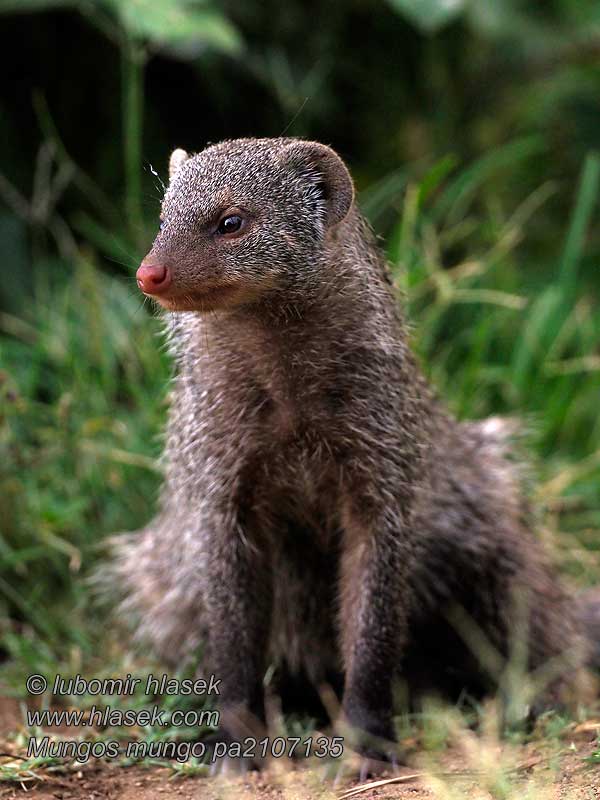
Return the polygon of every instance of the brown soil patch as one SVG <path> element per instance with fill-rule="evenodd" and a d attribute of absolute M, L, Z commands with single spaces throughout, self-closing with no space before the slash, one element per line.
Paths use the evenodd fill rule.
<path fill-rule="evenodd" d="M 336 789 L 322 768 L 286 768 L 279 764 L 261 773 L 251 773 L 244 777 L 229 781 L 203 777 L 175 777 L 170 769 L 160 766 L 140 766 L 124 767 L 104 761 L 90 760 L 89 764 L 67 767 L 59 773 L 43 769 L 37 770 L 38 780 L 23 782 L 0 782 L 0 800 L 96 800 L 164 800 L 170 798 L 185 800 L 331 800 L 342 797 L 345 791 L 361 784 L 347 778 Z M 592 724 L 573 729 L 560 740 L 534 742 L 515 750 L 514 766 L 510 773 L 510 789 L 504 793 L 491 787 L 456 748 L 429 755 L 435 766 L 425 770 L 418 767 L 403 770 L 405 775 L 428 775 L 403 782 L 370 787 L 356 796 L 356 800 L 452 800 L 463 797 L 472 800 L 518 800 L 522 797 L 528 800 L 600 800 L 600 766 L 586 762 L 586 757 L 596 750 L 598 727 Z M 9 732 L 22 728 L 22 716 L 18 702 L 0 698 L 0 752 L 18 754 Z M 0 763 L 10 760 L 4 755 Z"/>

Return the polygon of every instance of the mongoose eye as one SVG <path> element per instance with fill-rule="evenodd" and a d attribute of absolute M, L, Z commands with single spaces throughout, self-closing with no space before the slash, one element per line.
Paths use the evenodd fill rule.
<path fill-rule="evenodd" d="M 240 216 L 236 214 L 232 214 L 221 219 L 216 230 L 217 234 L 224 235 L 232 234 L 238 232 L 242 227 L 244 223 L 244 219 Z"/>
<path fill-rule="evenodd" d="M 163 228 L 164 226 L 164 220 L 160 219 L 159 222 L 159 230 L 160 232 Z"/>

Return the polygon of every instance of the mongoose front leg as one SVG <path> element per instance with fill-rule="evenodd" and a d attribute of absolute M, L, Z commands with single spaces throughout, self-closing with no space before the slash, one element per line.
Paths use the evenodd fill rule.
<path fill-rule="evenodd" d="M 260 553 L 247 538 L 247 533 L 233 527 L 215 533 L 210 543 L 212 551 L 208 559 L 206 581 L 206 608 L 208 619 L 208 663 L 216 678 L 220 680 L 220 727 L 215 738 L 217 742 L 224 742 L 227 747 L 248 737 L 260 738 L 265 732 L 265 718 L 263 682 L 270 621 L 271 593 L 270 575 L 264 552 Z M 245 771 L 260 765 L 250 759 L 235 756 L 216 759 L 213 764 L 213 772 L 230 771 Z"/>
<path fill-rule="evenodd" d="M 397 760 L 392 714 L 393 710 L 393 681 L 398 672 L 401 650 L 405 637 L 410 548 L 408 537 L 404 535 L 405 517 L 387 510 L 370 519 L 356 511 L 349 512 L 344 528 L 345 544 L 341 568 L 341 614 L 345 683 L 343 699 L 344 722 L 351 727 L 351 740 L 356 750 L 364 757 L 361 769 L 362 776 L 378 770 L 376 764 Z"/>

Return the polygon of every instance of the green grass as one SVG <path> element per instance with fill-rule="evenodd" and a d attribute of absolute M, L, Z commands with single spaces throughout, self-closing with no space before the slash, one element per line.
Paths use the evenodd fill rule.
<path fill-rule="evenodd" d="M 83 259 L 73 264 L 67 280 L 41 282 L 24 319 L 1 316 L 0 323 L 7 334 L 0 341 L 0 447 L 1 451 L 0 486 L 3 512 L 0 524 L 0 635 L 2 645 L 24 668 L 42 670 L 46 662 L 71 660 L 74 665 L 92 651 L 100 626 L 90 614 L 89 590 L 84 580 L 97 558 L 103 537 L 110 532 L 134 527 L 151 515 L 160 478 L 155 460 L 161 450 L 159 437 L 170 370 L 159 334 L 159 325 L 142 308 L 133 281 L 107 277 Z"/>
<path fill-rule="evenodd" d="M 30 671 L 53 673 L 60 667 L 74 672 L 95 656 L 106 631 L 103 614 L 95 606 L 85 579 L 97 563 L 103 538 L 111 532 L 139 527 L 153 514 L 160 478 L 157 465 L 170 370 L 158 323 L 142 306 L 132 276 L 109 277 L 96 265 L 93 248 L 87 247 L 70 263 L 47 260 L 37 263 L 37 289 L 20 316 L 0 315 L 0 602 L 0 646 L 8 657 L 3 671 L 19 684 L 19 676 Z M 583 583 L 597 581 L 600 540 L 600 414 L 600 317 L 596 312 L 597 298 L 578 276 L 586 251 L 586 235 L 595 218 L 600 170 L 598 156 L 591 154 L 584 165 L 570 220 L 565 220 L 562 250 L 542 265 L 531 263 L 528 230 L 556 189 L 545 184 L 515 208 L 504 210 L 490 189 L 506 171 L 535 154 L 536 142 L 528 139 L 510 145 L 459 171 L 453 158 L 445 159 L 416 175 L 404 170 L 364 197 L 375 220 L 385 203 L 402 196 L 402 205 L 388 239 L 388 251 L 399 283 L 407 291 L 415 345 L 430 376 L 454 412 L 464 418 L 500 413 L 524 418 L 537 476 L 536 496 L 546 509 L 545 524 L 554 532 L 564 570 Z"/>

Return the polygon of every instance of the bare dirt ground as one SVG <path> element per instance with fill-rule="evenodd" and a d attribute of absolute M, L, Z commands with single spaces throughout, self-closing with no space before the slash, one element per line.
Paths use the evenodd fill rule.
<path fill-rule="evenodd" d="M 22 781 L 0 781 L 0 800 L 99 800 L 162 800 L 166 798 L 214 800 L 333 800 L 337 798 L 365 800 L 480 800 L 590 800 L 600 797 L 600 763 L 590 763 L 589 756 L 596 751 L 600 722 L 593 721 L 580 725 L 573 725 L 557 739 L 535 741 L 523 746 L 482 742 L 480 737 L 469 732 L 441 752 L 414 754 L 414 766 L 405 768 L 393 783 L 377 785 L 375 780 L 360 784 L 356 779 L 344 778 L 335 786 L 323 768 L 293 767 L 277 764 L 262 773 L 250 773 L 242 778 L 226 780 L 203 777 L 175 777 L 171 769 L 161 766 L 123 766 L 93 759 L 85 765 L 67 765 L 56 772 L 43 767 Z M 0 769 L 24 752 L 12 734 L 22 726 L 18 702 L 0 698 Z"/>

